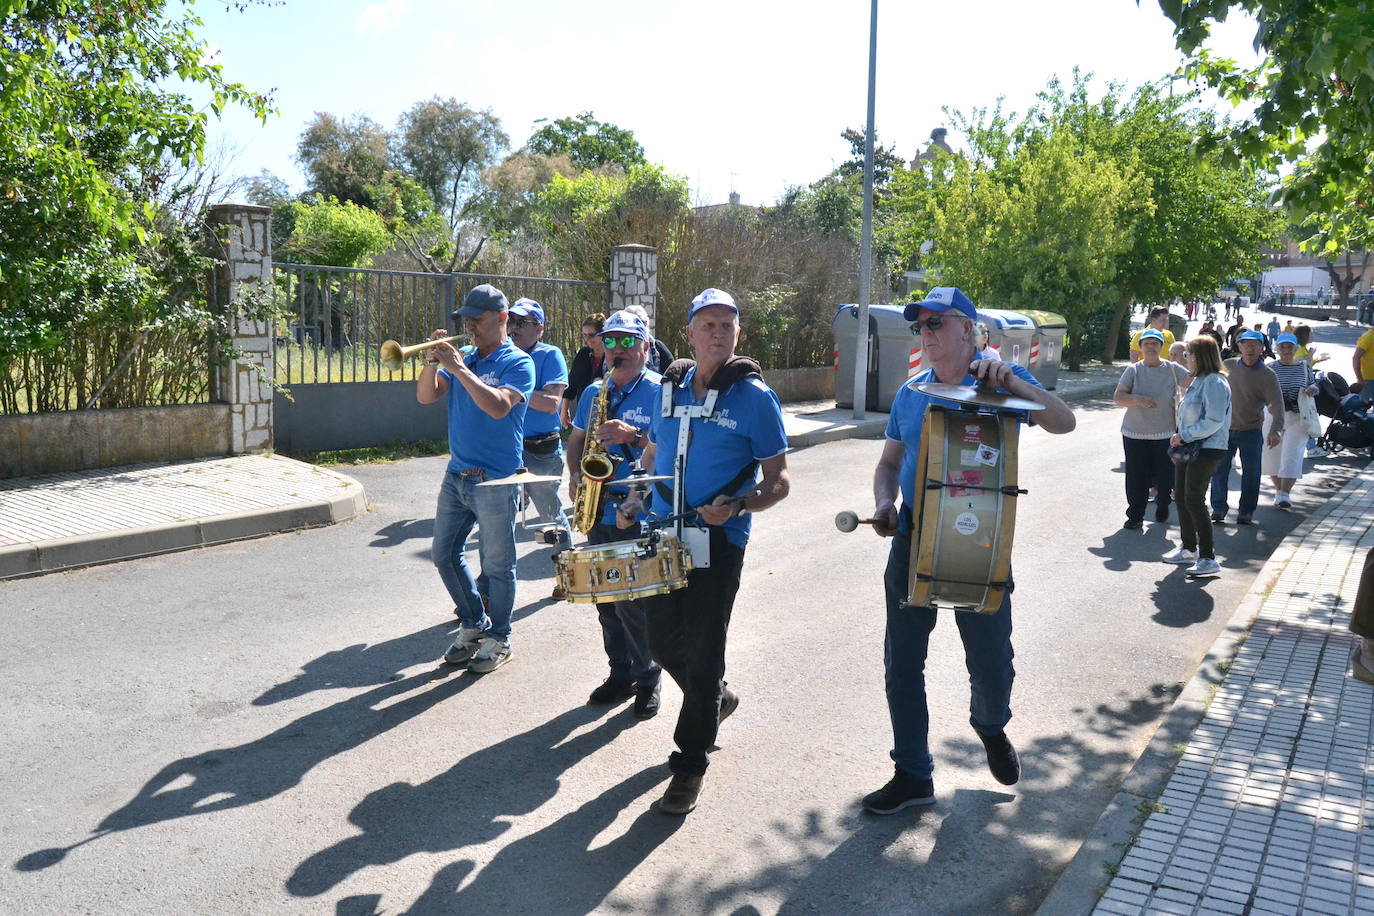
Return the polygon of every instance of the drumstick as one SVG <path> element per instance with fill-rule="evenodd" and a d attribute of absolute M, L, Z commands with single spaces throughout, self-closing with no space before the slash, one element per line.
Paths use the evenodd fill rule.
<path fill-rule="evenodd" d="M 870 525 L 877 524 L 878 520 L 870 518 L 861 518 L 856 513 L 846 510 L 837 514 L 835 518 L 835 525 L 837 529 L 843 532 L 853 532 L 861 524 L 866 524 Z"/>

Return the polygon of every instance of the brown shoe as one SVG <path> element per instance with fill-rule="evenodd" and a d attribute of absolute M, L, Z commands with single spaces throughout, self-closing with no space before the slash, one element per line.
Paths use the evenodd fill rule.
<path fill-rule="evenodd" d="M 1360 649 L 1356 648 L 1352 653 L 1351 658 L 1351 673 L 1353 677 L 1367 683 L 1374 684 L 1374 670 L 1367 666 L 1366 659 L 1362 654 Z"/>
<path fill-rule="evenodd" d="M 675 774 L 665 792 L 659 801 L 659 810 L 666 814 L 682 816 L 690 812 L 695 808 L 703 780 L 702 775 Z"/>

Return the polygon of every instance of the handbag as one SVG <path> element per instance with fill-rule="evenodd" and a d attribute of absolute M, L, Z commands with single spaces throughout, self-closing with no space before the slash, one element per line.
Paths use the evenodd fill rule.
<path fill-rule="evenodd" d="M 550 457 L 558 453 L 561 443 L 561 435 L 557 432 L 552 432 L 542 435 L 524 438 L 523 445 L 525 452 L 538 457 Z"/>
<path fill-rule="evenodd" d="M 1304 430 L 1309 437 L 1320 437 L 1322 433 L 1319 413 L 1313 396 L 1308 394 L 1305 389 L 1298 393 L 1298 410 Z"/>
<path fill-rule="evenodd" d="M 1195 461 L 1199 456 L 1202 446 L 1202 440 L 1187 442 L 1177 446 L 1170 446 L 1167 451 L 1171 461 L 1175 464 L 1186 464 Z"/>

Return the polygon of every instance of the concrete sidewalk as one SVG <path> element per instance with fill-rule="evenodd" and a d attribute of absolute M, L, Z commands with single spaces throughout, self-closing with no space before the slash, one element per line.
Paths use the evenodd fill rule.
<path fill-rule="evenodd" d="M 1347 629 L 1366 553 L 1374 544 L 1374 466 L 1368 466 L 1276 549 L 1193 680 L 1188 684 L 1089 839 L 1083 845 L 1040 910 L 1041 914 L 1234 913 L 1374 913 L 1374 749 L 1374 687 L 1348 676 L 1350 654 L 1357 641 Z"/>
<path fill-rule="evenodd" d="M 163 465 L 145 465 L 0 480 L 0 580 L 162 553 L 343 521 L 366 511 L 367 499 L 362 486 L 347 476 L 281 456 L 247 455 Z M 837 409 L 832 401 L 785 404 L 784 417 L 790 447 L 799 448 L 847 438 L 883 436 L 888 414 L 870 411 L 864 420 L 855 421 L 852 409 Z M 1063 373 L 1059 393 L 1067 398 L 1084 398 L 1111 390 L 1122 368 L 1093 365 L 1081 373 Z"/>

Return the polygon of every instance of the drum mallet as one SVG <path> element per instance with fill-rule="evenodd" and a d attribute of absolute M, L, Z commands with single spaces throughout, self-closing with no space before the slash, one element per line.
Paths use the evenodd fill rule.
<path fill-rule="evenodd" d="M 865 524 L 872 525 L 879 521 L 871 518 L 861 518 L 856 513 L 847 510 L 838 513 L 835 517 L 835 525 L 838 530 L 846 533 L 855 531 L 860 524 Z"/>

